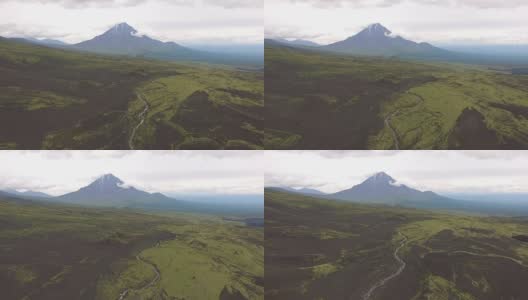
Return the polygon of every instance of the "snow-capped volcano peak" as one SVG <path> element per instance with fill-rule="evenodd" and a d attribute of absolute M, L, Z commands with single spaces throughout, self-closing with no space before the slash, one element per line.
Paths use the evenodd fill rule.
<path fill-rule="evenodd" d="M 363 30 L 363 34 L 364 33 L 371 35 L 382 35 L 389 36 L 393 33 L 385 27 L 379 23 L 375 23 L 367 26 L 367 28 Z"/>
<path fill-rule="evenodd" d="M 96 179 L 95 181 L 91 183 L 88 187 L 91 188 L 101 191 L 116 190 L 114 189 L 122 188 L 120 187 L 124 185 L 124 182 L 112 174 L 104 174 Z"/>
<path fill-rule="evenodd" d="M 366 180 L 365 181 L 366 183 L 377 184 L 392 184 L 396 182 L 397 181 L 384 172 L 379 172 L 371 176 Z"/>
<path fill-rule="evenodd" d="M 133 35 L 137 33 L 137 30 L 125 22 L 114 25 L 114 26 L 109 30 L 105 33 L 120 35 Z"/>

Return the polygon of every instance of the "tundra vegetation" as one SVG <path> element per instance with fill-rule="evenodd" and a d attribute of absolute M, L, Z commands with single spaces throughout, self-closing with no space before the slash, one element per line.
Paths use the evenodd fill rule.
<path fill-rule="evenodd" d="M 265 51 L 266 104 L 265 109 L 265 146 L 269 149 L 516 149 L 525 148 L 528 144 L 528 74 L 519 71 L 519 66 L 503 65 L 478 65 L 405 59 L 394 57 L 374 57 L 327 53 L 272 44 L 267 44 Z"/>
<path fill-rule="evenodd" d="M 263 73 L 257 69 L 240 69 L 232 66 L 152 60 L 122 56 L 109 56 L 56 49 L 0 38 L 0 149 L 259 149 L 263 147 L 263 88 Z"/>
<path fill-rule="evenodd" d="M 0 288 L 3 299 L 216 299 L 263 299 L 264 255 L 262 227 L 248 226 L 236 219 L 228 220 L 215 216 L 178 213 L 152 213 L 127 209 L 95 208 L 38 202 L 2 196 L 0 200 Z"/>
<path fill-rule="evenodd" d="M 498 217 L 440 212 L 379 205 L 361 204 L 324 199 L 267 189 L 265 193 L 265 248 L 265 289 L 266 299 L 393 299 L 397 300 L 420 299 L 440 300 L 445 299 L 473 300 L 522 299 L 526 296 L 525 283 L 528 279 L 528 219 L 521 217 Z"/>

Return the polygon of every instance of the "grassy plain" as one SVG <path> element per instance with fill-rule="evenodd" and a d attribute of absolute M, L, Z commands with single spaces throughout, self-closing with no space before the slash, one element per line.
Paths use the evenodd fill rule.
<path fill-rule="evenodd" d="M 273 149 L 487 149 L 512 149 L 525 148 L 528 144 L 528 75 L 511 75 L 511 68 L 468 65 L 448 63 L 408 61 L 392 58 L 361 57 L 316 53 L 285 47 L 267 46 L 265 54 L 266 105 L 265 110 L 266 148 Z"/>
<path fill-rule="evenodd" d="M 435 212 L 384 206 L 376 206 L 317 199 L 305 196 L 266 190 L 265 197 L 266 232 L 265 237 L 266 252 L 265 281 L 266 299 L 384 299 L 473 300 L 522 299 L 527 295 L 524 283 L 528 278 L 528 244 L 514 237 L 528 235 L 528 218 L 502 218 Z M 395 273 L 401 265 L 395 257 L 395 252 L 405 265 L 400 273 L 376 288 L 367 296 L 369 290 L 384 279 Z"/>
<path fill-rule="evenodd" d="M 225 221 L 218 217 L 175 213 L 158 215 L 128 210 L 98 209 L 38 203 L 3 197 L 0 201 L 0 289 L 5 299 L 218 299 L 263 299 L 263 270 L 263 228 L 246 226 L 242 223 Z"/>
<path fill-rule="evenodd" d="M 263 148 L 263 73 L 256 71 L 240 70 L 233 67 L 218 66 L 194 63 L 183 64 L 116 56 L 106 56 L 54 49 L 0 39 L 0 149 L 126 149 L 131 148 L 142 149 L 211 149 L 246 149 Z"/>

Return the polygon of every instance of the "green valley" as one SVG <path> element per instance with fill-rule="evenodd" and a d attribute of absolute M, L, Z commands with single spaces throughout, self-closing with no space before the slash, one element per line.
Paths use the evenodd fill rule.
<path fill-rule="evenodd" d="M 0 149 L 259 149 L 263 147 L 263 73 L 257 69 L 243 69 L 232 66 L 152 60 L 120 56 L 108 56 L 56 49 L 0 38 L 0 137 Z"/>
<path fill-rule="evenodd" d="M 127 209 L 93 208 L 33 201 L 2 195 L 0 199 L 0 288 L 4 299 L 217 299 L 263 299 L 264 264 L 263 259 L 263 228 L 249 226 L 237 221 L 224 219 L 217 216 L 189 214 L 174 212 L 159 213 Z"/>
<path fill-rule="evenodd" d="M 265 146 L 269 149 L 516 149 L 525 148 L 528 144 L 528 76 L 514 71 L 515 67 L 504 65 L 492 66 L 405 59 L 396 57 L 379 57 L 357 56 L 305 49 L 268 42 L 265 53 L 266 104 L 265 109 Z"/>
<path fill-rule="evenodd" d="M 466 300 L 523 299 L 526 294 L 524 283 L 528 278 L 528 219 L 521 217 L 495 217 L 421 210 L 394 206 L 350 203 L 319 198 L 267 189 L 265 193 L 266 232 L 265 237 L 266 256 L 265 277 L 266 299 L 406 299 L 427 299 L 431 300 L 452 299 Z"/>

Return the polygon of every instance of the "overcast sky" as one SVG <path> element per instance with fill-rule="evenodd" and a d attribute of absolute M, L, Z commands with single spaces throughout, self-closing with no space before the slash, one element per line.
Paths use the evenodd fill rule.
<path fill-rule="evenodd" d="M 87 185 L 101 175 L 110 172 L 131 186 L 151 192 L 174 193 L 258 194 L 263 194 L 263 178 L 264 166 L 263 153 L 259 151 L 0 151 L 0 190 L 5 188 L 28 189 L 58 195 L 73 191 Z"/>
<path fill-rule="evenodd" d="M 325 192 L 336 192 L 353 186 L 360 183 L 374 173 L 383 171 L 387 173 L 399 182 L 423 191 L 430 190 L 439 193 L 528 193 L 528 151 L 265 151 L 266 167 L 265 182 L 266 186 L 286 186 L 298 188 L 303 187 L 315 188 Z"/>
<path fill-rule="evenodd" d="M 394 33 L 419 42 L 430 42 L 434 44 L 528 44 L 528 1 L 524 0 L 265 0 L 265 31 L 267 37 L 302 38 L 325 44 L 341 40 L 353 35 L 372 23 L 381 23 Z"/>
<path fill-rule="evenodd" d="M 183 44 L 204 43 L 242 43 L 247 44 L 262 43 L 263 37 L 263 0 L 0 0 L 0 36 L 12 37 L 16 36 L 59 39 L 67 42 L 75 43 L 92 38 L 102 33 L 113 25 L 122 22 L 127 22 L 141 33 L 165 41 L 172 41 Z"/>

